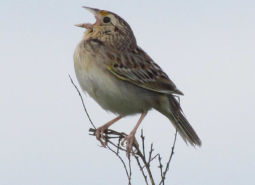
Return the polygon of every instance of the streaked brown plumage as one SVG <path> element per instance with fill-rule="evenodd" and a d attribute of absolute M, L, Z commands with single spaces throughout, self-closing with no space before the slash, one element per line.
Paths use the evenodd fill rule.
<path fill-rule="evenodd" d="M 75 51 L 74 58 L 75 69 L 77 78 L 83 90 L 86 92 L 105 109 L 110 111 L 119 115 L 118 117 L 97 129 L 96 135 L 98 140 L 103 144 L 101 139 L 105 129 L 124 116 L 141 113 L 141 117 L 135 127 L 126 139 L 127 143 L 127 153 L 130 153 L 134 139 L 135 133 L 139 125 L 149 110 L 153 108 L 157 110 L 169 118 L 184 140 L 192 145 L 201 145 L 201 141 L 183 114 L 180 105 L 174 96 L 183 94 L 156 63 L 149 57 L 149 55 L 138 46 L 133 32 L 127 22 L 114 13 L 108 11 L 84 7 L 95 15 L 96 23 L 92 25 L 87 23 L 76 25 L 87 29 L 82 40 L 78 45 Z"/>

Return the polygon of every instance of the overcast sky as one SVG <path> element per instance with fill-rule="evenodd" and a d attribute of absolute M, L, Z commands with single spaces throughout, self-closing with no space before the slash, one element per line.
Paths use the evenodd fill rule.
<path fill-rule="evenodd" d="M 203 144 L 201 148 L 195 149 L 187 145 L 178 137 L 175 153 L 167 179 L 167 184 L 178 185 L 215 185 L 238 184 L 253 185 L 255 165 L 255 136 L 254 132 L 255 82 L 255 1 L 217 0 L 174 1 L 160 0 L 156 1 L 136 0 L 123 1 L 113 0 L 81 1 L 53 0 L 33 1 L 10 0 L 0 2 L 0 82 L 1 86 L 0 97 L 0 185 L 79 185 L 126 184 L 126 177 L 121 164 L 112 153 L 100 147 L 98 142 L 88 134 L 89 124 L 82 108 L 80 100 L 68 77 L 69 73 L 77 84 L 73 66 L 73 51 L 80 40 L 84 30 L 73 26 L 74 24 L 95 21 L 92 15 L 80 7 L 84 5 L 113 11 L 125 19 L 131 26 L 136 36 L 138 43 L 165 71 L 185 95 L 180 99 L 185 114 L 201 138 Z M 174 135 L 174 129 L 169 121 L 162 115 L 152 110 L 142 123 L 148 146 L 152 140 L 155 144 L 155 150 L 165 154 L 169 151 Z M 88 96 L 83 96 L 94 123 L 99 126 L 112 119 L 114 115 L 107 113 Z M 112 128 L 129 133 L 139 116 L 134 116 L 120 121 Z M 143 184 L 142 177 L 137 170 L 133 177 L 133 185 Z"/>

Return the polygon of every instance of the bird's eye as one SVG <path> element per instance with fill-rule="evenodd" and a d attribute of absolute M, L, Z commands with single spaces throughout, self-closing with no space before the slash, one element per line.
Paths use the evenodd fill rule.
<path fill-rule="evenodd" d="M 108 23 L 112 20 L 108 17 L 104 17 L 103 21 L 104 23 Z"/>

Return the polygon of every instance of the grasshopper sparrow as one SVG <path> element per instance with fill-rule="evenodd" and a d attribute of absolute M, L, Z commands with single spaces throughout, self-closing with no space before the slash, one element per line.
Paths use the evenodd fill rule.
<path fill-rule="evenodd" d="M 176 95 L 183 95 L 183 94 L 156 63 L 151 59 L 149 55 L 138 46 L 133 32 L 128 23 L 119 16 L 112 12 L 88 7 L 83 7 L 95 15 L 96 21 L 94 24 L 85 23 L 75 25 L 87 29 L 82 39 L 75 49 L 74 56 L 74 65 L 77 78 L 82 89 L 92 97 L 102 108 L 118 115 L 115 119 L 111 120 L 101 127 L 96 130 L 96 138 L 103 144 L 105 143 L 102 141 L 104 132 L 108 127 L 120 119 L 128 115 L 141 114 L 140 118 L 134 128 L 126 138 L 125 138 L 127 153 L 129 155 L 135 140 L 134 137 L 138 127 L 149 110 L 154 109 L 166 116 L 172 123 L 184 140 L 194 146 L 196 145 L 200 146 L 201 142 L 198 136 L 185 117 L 179 103 L 176 98 Z"/>

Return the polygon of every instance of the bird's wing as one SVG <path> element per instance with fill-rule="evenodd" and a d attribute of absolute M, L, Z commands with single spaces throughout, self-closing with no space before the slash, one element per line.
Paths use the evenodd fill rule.
<path fill-rule="evenodd" d="M 110 62 L 106 62 L 106 68 L 114 75 L 118 78 L 122 80 L 127 81 L 133 84 L 146 89 L 157 92 L 167 94 L 175 94 L 184 95 L 181 91 L 176 88 L 176 86 L 170 79 L 154 61 L 140 48 L 136 48 L 129 51 L 118 52 L 114 51 L 107 51 L 106 54 Z"/>

